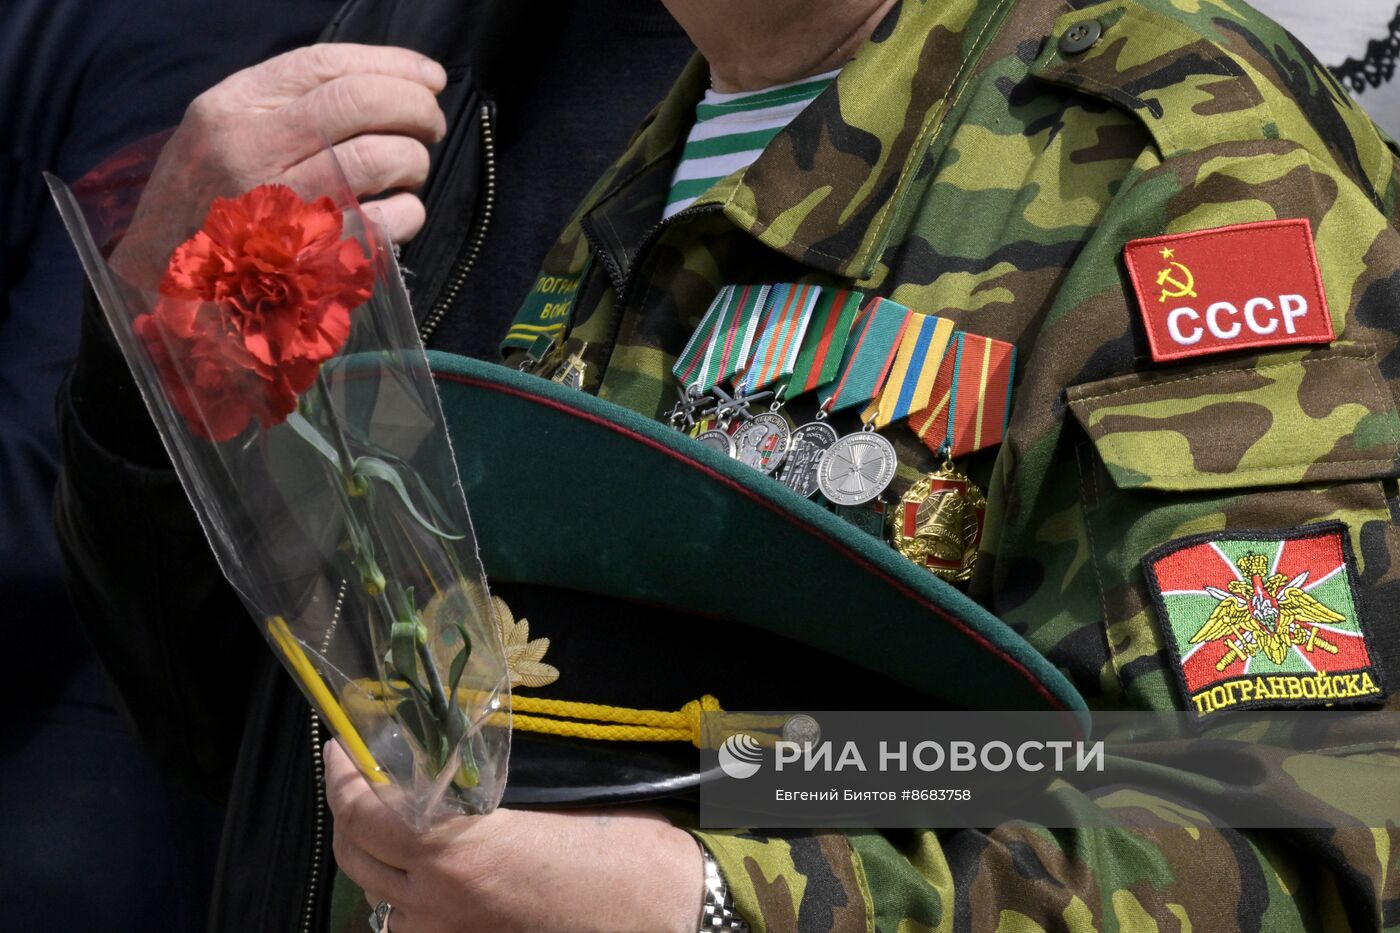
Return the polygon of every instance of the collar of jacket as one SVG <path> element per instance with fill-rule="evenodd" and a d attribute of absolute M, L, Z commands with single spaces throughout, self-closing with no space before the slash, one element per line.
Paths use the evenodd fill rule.
<path fill-rule="evenodd" d="M 717 184 L 687 211 L 720 209 L 730 221 L 771 248 L 811 268 L 852 279 L 867 278 L 900 224 L 903 204 L 917 203 L 918 191 L 930 181 L 929 157 L 985 49 L 990 45 L 1014 0 L 947 0 L 938 3 L 903 0 L 895 6 L 837 79 L 782 131 L 747 170 Z M 623 291 L 634 261 L 649 239 L 670 185 L 670 177 L 708 79 L 708 65 L 698 56 L 580 210 L 580 227 L 601 256 L 618 291 Z M 560 267 L 579 264 L 579 252 L 567 248 L 551 258 Z M 566 233 L 560 247 L 583 245 Z"/>

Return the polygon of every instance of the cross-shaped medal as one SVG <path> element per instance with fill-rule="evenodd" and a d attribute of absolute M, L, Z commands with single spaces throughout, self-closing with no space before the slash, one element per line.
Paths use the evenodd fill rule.
<path fill-rule="evenodd" d="M 675 428 L 687 432 L 708 414 L 715 401 L 699 391 L 698 386 L 682 386 L 678 388 L 679 401 L 668 414 L 669 423 Z"/>
<path fill-rule="evenodd" d="M 721 387 L 717 385 L 711 391 L 719 398 L 718 403 L 713 413 L 722 426 L 729 424 L 736 416 L 747 422 L 752 418 L 749 409 L 753 403 L 770 398 L 774 393 L 769 389 L 748 396 L 740 386 L 732 397 Z"/>

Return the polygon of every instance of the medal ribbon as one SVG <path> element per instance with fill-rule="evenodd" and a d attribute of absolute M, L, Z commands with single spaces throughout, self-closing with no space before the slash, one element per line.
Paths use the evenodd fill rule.
<path fill-rule="evenodd" d="M 893 365 L 876 402 L 872 403 L 862 415 L 862 419 L 878 430 L 928 406 L 938 371 L 954 333 L 952 321 L 941 317 L 913 313 L 904 333 Z"/>
<path fill-rule="evenodd" d="M 1008 422 L 1016 353 L 1014 344 L 963 332 L 957 332 L 937 374 L 928 408 L 909 417 L 909 426 L 931 450 L 937 452 L 947 444 L 951 457 L 958 457 L 998 444 L 1003 440 Z"/>
<path fill-rule="evenodd" d="M 717 382 L 728 381 L 748 365 L 758 325 L 765 309 L 771 285 L 736 286 L 735 310 L 725 326 L 718 330 L 707 355 L 715 360 L 715 379 L 700 388 L 708 390 Z"/>
<path fill-rule="evenodd" d="M 810 322 L 814 307 L 821 293 L 819 286 L 786 283 L 773 286 L 768 299 L 768 310 L 750 367 L 739 385 L 746 395 L 766 388 L 778 379 L 791 373 Z"/>
<path fill-rule="evenodd" d="M 824 386 L 836 379 L 848 339 L 864 297 L 853 290 L 822 289 L 813 310 L 805 339 L 799 351 L 790 377 L 776 394 L 778 399 L 787 399 Z"/>
<path fill-rule="evenodd" d="M 821 408 L 828 411 L 839 411 L 868 402 L 879 392 L 893 361 L 912 312 L 906 307 L 885 298 L 871 298 L 858 317 L 844 351 L 839 378 L 817 392 Z"/>
<path fill-rule="evenodd" d="M 718 293 L 672 369 L 673 373 L 685 388 L 697 387 L 700 392 L 707 392 L 719 382 L 732 376 L 746 363 L 761 312 L 765 305 L 770 285 L 727 285 Z"/>

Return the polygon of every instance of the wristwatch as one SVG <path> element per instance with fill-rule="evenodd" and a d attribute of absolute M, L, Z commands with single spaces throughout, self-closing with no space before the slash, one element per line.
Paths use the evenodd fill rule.
<path fill-rule="evenodd" d="M 714 858 L 708 850 L 703 850 L 705 897 L 702 909 L 699 933 L 713 933 L 713 931 L 727 931 L 727 933 L 749 933 L 749 926 L 735 911 L 724 879 Z"/>

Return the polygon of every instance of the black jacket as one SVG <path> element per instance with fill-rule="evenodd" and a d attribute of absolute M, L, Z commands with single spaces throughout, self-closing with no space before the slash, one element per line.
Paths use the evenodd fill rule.
<path fill-rule="evenodd" d="M 327 925 L 333 864 L 320 749 L 327 735 L 231 594 L 163 452 L 117 349 L 89 294 L 78 363 L 58 398 L 58 412 L 65 467 L 57 492 L 55 517 L 69 570 L 70 591 L 130 720 L 145 745 L 165 768 L 210 797 L 227 800 L 227 815 L 208 928 L 213 931 L 319 931 Z M 405 251 L 404 264 L 415 271 L 415 306 L 424 318 L 446 310 L 472 264 L 491 206 L 487 172 L 492 106 L 487 74 L 519 53 L 531 37 L 521 4 L 448 0 L 349 0 L 324 34 L 327 40 L 405 46 L 442 61 L 450 79 L 439 99 L 451 131 L 432 153 L 434 170 L 422 194 L 429 220 Z"/>

